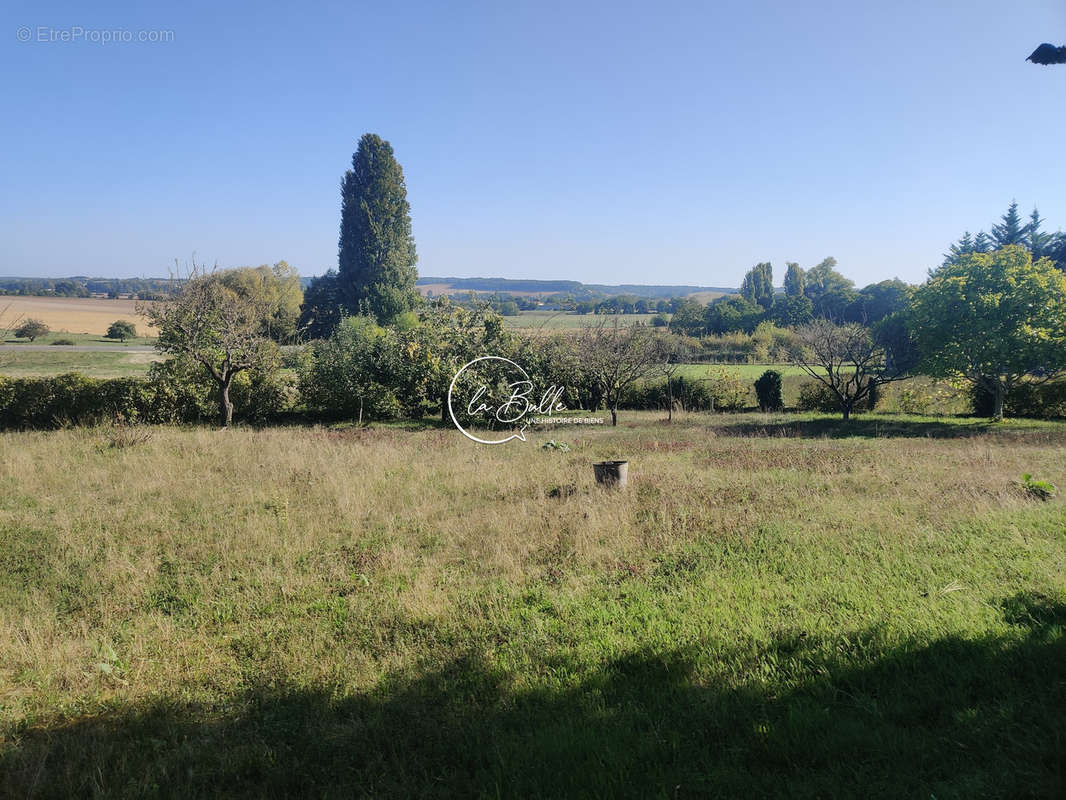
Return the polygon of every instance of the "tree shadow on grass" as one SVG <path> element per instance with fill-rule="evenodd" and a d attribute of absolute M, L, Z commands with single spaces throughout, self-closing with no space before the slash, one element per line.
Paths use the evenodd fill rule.
<path fill-rule="evenodd" d="M 984 419 L 920 420 L 878 415 L 867 415 L 845 421 L 840 418 L 826 417 L 793 420 L 774 418 L 763 423 L 746 421 L 742 423 L 711 425 L 718 436 L 754 437 L 807 438 L 969 438 L 991 434 L 1008 438 L 1040 437 L 1066 440 L 1066 431 L 1043 428 L 1012 428 Z"/>
<path fill-rule="evenodd" d="M 924 645 L 881 647 L 876 631 L 825 641 L 799 634 L 779 638 L 769 649 L 720 653 L 723 664 L 769 680 L 736 686 L 695 678 L 698 650 L 681 648 L 667 653 L 634 653 L 590 670 L 574 663 L 546 661 L 538 666 L 542 684 L 567 688 L 514 689 L 504 673 L 477 656 L 460 657 L 439 669 L 415 675 L 390 675 L 372 694 L 338 698 L 325 691 L 287 686 L 259 687 L 217 709 L 163 701 L 62 724 L 42 725 L 21 732 L 0 756 L 0 794 L 17 797 L 480 797 L 759 797 L 1061 797 L 1066 790 L 1066 605 L 1039 596 L 1019 595 L 1002 603 L 1012 634 L 976 640 L 948 638 Z"/>

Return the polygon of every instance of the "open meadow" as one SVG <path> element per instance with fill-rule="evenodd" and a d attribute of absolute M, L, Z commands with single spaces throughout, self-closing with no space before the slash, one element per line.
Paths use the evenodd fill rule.
<path fill-rule="evenodd" d="M 1066 790 L 1066 506 L 1060 496 L 1044 502 L 1016 485 L 1023 473 L 1066 487 L 1066 425 L 869 415 L 849 422 L 818 415 L 674 415 L 622 412 L 619 427 L 561 425 L 500 447 L 477 446 L 453 429 L 420 424 L 356 428 L 149 428 L 147 440 L 110 427 L 0 435 L 0 795 L 14 797 L 516 796 L 1061 797 Z M 595 485 L 590 464 L 604 458 L 630 458 L 630 486 L 617 492 Z M 540 447 L 549 438 L 569 443 L 568 453 Z"/>
<path fill-rule="evenodd" d="M 145 377 L 151 363 L 161 359 L 154 351 L 141 348 L 133 349 L 117 344 L 111 347 L 88 351 L 61 346 L 33 347 L 24 346 L 0 347 L 0 375 L 15 377 L 54 376 L 74 372 L 97 378 L 126 377 Z"/>

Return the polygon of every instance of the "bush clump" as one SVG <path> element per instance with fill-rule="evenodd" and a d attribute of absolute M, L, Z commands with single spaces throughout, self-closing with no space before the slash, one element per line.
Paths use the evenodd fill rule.
<path fill-rule="evenodd" d="M 135 325 L 131 322 L 124 320 L 117 320 L 110 325 L 106 334 L 106 338 L 115 339 L 123 341 L 137 336 Z"/>
<path fill-rule="evenodd" d="M 836 394 L 827 386 L 821 382 L 812 380 L 801 384 L 798 395 L 797 409 L 801 411 L 817 411 L 829 413 L 840 413 L 842 404 Z M 856 403 L 853 408 L 853 412 L 873 411 L 880 399 L 880 389 L 876 384 L 868 395 Z"/>
<path fill-rule="evenodd" d="M 1013 387 L 1007 394 L 1004 400 L 1004 411 L 1007 416 L 1027 418 L 1046 419 L 1066 418 L 1066 380 L 1056 380 L 1045 383 L 1023 382 Z M 974 415 L 980 417 L 993 417 L 994 395 L 982 385 L 973 384 L 970 389 L 970 400 Z"/>
<path fill-rule="evenodd" d="M 1021 476 L 1021 480 L 1018 484 L 1019 488 L 1030 498 L 1045 501 L 1052 499 L 1055 495 L 1057 491 L 1057 487 L 1050 482 L 1037 480 L 1030 474 L 1026 473 Z"/>
<path fill-rule="evenodd" d="M 15 337 L 28 339 L 32 342 L 50 332 L 49 326 L 43 322 L 37 319 L 30 318 L 25 320 L 14 330 Z"/>
<path fill-rule="evenodd" d="M 783 408 L 782 391 L 782 378 L 781 373 L 775 370 L 766 370 L 754 383 L 758 404 L 761 411 L 778 411 Z"/>
<path fill-rule="evenodd" d="M 123 423 L 176 424 L 214 420 L 217 414 L 216 388 L 196 365 L 175 360 L 151 365 L 148 379 L 136 378 L 96 379 L 73 373 L 52 377 L 0 378 L 0 429 L 51 429 L 75 425 L 97 425 L 119 420 Z M 255 422 L 272 421 L 292 412 L 299 402 L 295 376 L 280 373 L 264 376 L 241 373 L 234 381 L 230 394 L 237 403 L 238 418 Z"/>

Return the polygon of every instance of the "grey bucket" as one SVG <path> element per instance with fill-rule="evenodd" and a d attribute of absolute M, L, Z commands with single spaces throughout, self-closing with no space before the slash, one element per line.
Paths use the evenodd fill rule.
<path fill-rule="evenodd" d="M 616 488 L 623 488 L 627 485 L 628 473 L 628 461 L 624 460 L 616 460 L 614 461 L 606 461 L 593 464 L 595 477 L 597 483 Z"/>

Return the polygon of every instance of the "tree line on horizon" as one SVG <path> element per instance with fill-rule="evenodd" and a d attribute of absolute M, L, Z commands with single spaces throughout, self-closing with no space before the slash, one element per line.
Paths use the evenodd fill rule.
<path fill-rule="evenodd" d="M 582 332 L 544 337 L 525 336 L 503 328 L 501 317 L 484 303 L 466 307 L 444 298 L 425 303 L 416 291 L 416 253 L 403 173 L 388 142 L 373 134 L 364 135 L 342 180 L 338 269 L 312 281 L 302 294 L 298 275 L 288 264 L 213 271 L 195 266 L 175 294 L 141 308 L 159 332 L 158 347 L 169 359 L 152 367 L 153 402 L 160 402 L 178 419 L 213 393 L 220 424 L 232 422 L 235 404 L 230 392 L 268 409 L 287 398 L 317 413 L 373 418 L 443 413 L 448 384 L 460 365 L 485 353 L 507 353 L 548 382 L 573 385 L 579 401 L 594 409 L 606 402 L 614 419 L 626 387 L 660 369 L 671 391 L 669 365 L 682 363 L 697 337 L 778 327 L 786 332 L 789 357 L 835 398 L 845 419 L 885 384 L 918 373 L 966 380 L 988 395 L 991 416 L 1002 417 L 1008 393 L 1022 383 L 1041 384 L 1066 371 L 1066 277 L 1062 270 L 1062 234 L 1044 234 L 1037 211 L 1024 225 L 1014 202 L 990 233 L 960 238 L 921 287 L 888 280 L 856 290 L 830 257 L 806 270 L 790 261 L 784 276 L 784 292 L 775 291 L 771 263 L 759 263 L 746 274 L 738 294 L 703 305 L 689 299 L 679 301 L 665 330 L 642 324 L 623 326 L 611 314 Z M 279 343 L 292 341 L 298 331 L 315 340 L 293 366 L 298 382 L 282 386 Z"/>

